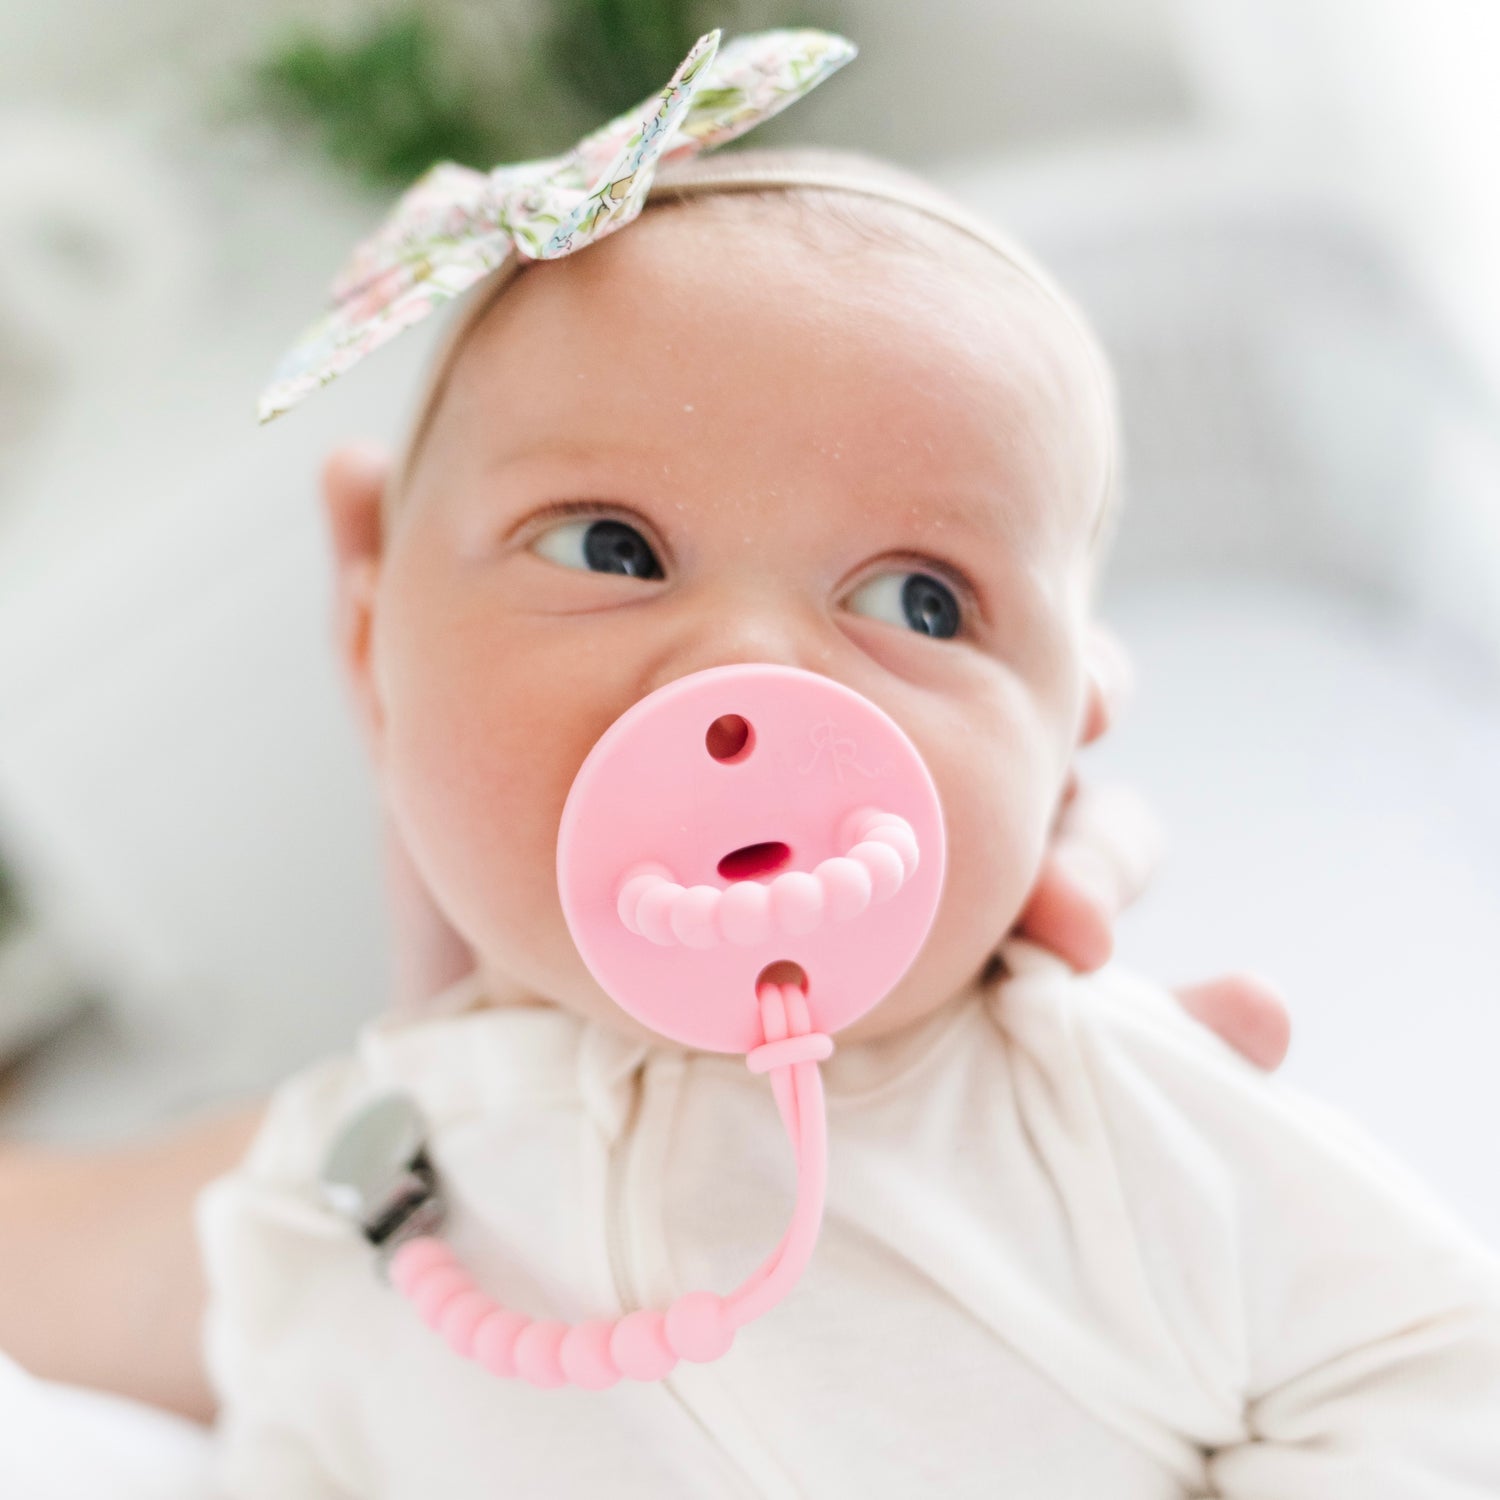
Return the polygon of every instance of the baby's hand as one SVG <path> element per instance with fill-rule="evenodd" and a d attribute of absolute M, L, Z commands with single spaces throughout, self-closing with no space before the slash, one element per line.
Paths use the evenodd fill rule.
<path fill-rule="evenodd" d="M 1058 954 L 1073 967 L 1086 972 L 1103 966 L 1112 954 L 1114 919 L 1143 891 L 1159 858 L 1161 842 L 1158 826 L 1140 798 L 1126 787 L 1085 785 L 1071 778 L 1049 847 L 1018 926 L 1024 936 Z M 1252 975 L 1229 975 L 1176 991 L 1183 1007 L 1252 1062 L 1270 1071 L 1285 1058 L 1290 1039 L 1290 1020 L 1282 999 L 1266 981 Z M 1085 745 L 1100 736 L 1117 716 L 1130 692 L 1131 672 L 1122 648 L 1111 636 L 1097 630 L 1094 642 L 1094 671 L 1101 688 L 1099 710 L 1083 732 Z"/>

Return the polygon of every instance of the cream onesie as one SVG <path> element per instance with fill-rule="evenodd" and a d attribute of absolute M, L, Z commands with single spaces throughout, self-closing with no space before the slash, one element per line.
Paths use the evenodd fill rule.
<path fill-rule="evenodd" d="M 206 1188 L 197 1209 L 210 1289 L 206 1350 L 222 1406 L 219 1434 L 224 1492 L 238 1500 L 468 1500 L 472 1497 L 962 1496 L 1134 1500 L 1216 1495 L 1242 1500 L 1472 1500 L 1500 1495 L 1500 1265 L 1410 1179 L 1339 1117 L 1251 1068 L 1156 988 L 1117 970 L 1080 977 L 1036 946 L 1009 942 L 1004 969 L 902 1034 L 837 1050 L 825 1068 L 831 1134 L 825 1228 L 806 1276 L 780 1308 L 742 1330 L 726 1358 L 601 1392 L 532 1389 L 459 1358 L 377 1274 L 375 1255 L 351 1223 L 323 1205 L 314 1181 L 323 1152 L 345 1114 L 371 1095 L 399 1087 L 420 1102 L 450 1205 L 447 1235 L 487 1292 L 538 1317 L 608 1318 L 700 1287 L 728 1291 L 777 1243 L 790 1210 L 794 1173 L 768 1084 L 740 1059 L 638 1043 L 552 1007 L 486 1009 L 472 979 L 450 989 L 429 1018 L 368 1024 L 353 1051 L 286 1082 L 241 1167 Z"/>

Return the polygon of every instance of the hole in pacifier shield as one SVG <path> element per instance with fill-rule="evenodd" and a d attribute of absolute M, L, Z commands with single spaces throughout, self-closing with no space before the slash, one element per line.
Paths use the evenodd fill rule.
<path fill-rule="evenodd" d="M 761 1042 L 755 983 L 770 964 L 795 965 L 816 1027 L 834 1033 L 878 1002 L 901 978 L 923 945 L 937 908 L 945 865 L 943 823 L 934 785 L 915 747 L 889 716 L 862 696 L 821 675 L 772 664 L 737 664 L 681 677 L 635 704 L 602 735 L 575 777 L 559 827 L 557 874 L 563 911 L 582 959 L 605 992 L 640 1022 L 690 1047 L 744 1053 Z M 618 893 L 631 872 L 650 865 L 679 885 L 721 891 L 747 880 L 765 885 L 849 852 L 839 844 L 848 815 L 867 806 L 896 814 L 912 826 L 920 853 L 917 868 L 893 896 L 848 919 L 821 921 L 812 931 L 794 935 L 772 925 L 761 940 L 740 944 L 721 938 L 708 947 L 656 942 L 626 927 L 618 912 Z"/>
<path fill-rule="evenodd" d="M 786 960 L 778 960 L 766 966 L 756 978 L 757 988 L 761 983 L 786 984 L 794 984 L 806 994 L 809 988 L 807 976 L 799 964 Z"/>
<path fill-rule="evenodd" d="M 711 757 L 717 761 L 728 764 L 742 763 L 752 753 L 754 736 L 752 727 L 745 718 L 737 714 L 726 714 L 718 717 L 710 724 L 705 739 L 706 747 Z"/>

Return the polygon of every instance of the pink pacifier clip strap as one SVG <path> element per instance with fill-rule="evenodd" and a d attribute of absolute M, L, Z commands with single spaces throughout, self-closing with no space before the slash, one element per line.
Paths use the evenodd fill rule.
<path fill-rule="evenodd" d="M 625 1377 L 643 1381 L 664 1378 L 681 1359 L 706 1363 L 726 1354 L 738 1329 L 776 1306 L 800 1279 L 817 1241 L 826 1195 L 827 1145 L 826 1116 L 819 1062 L 832 1054 L 832 1039 L 812 1030 L 806 997 L 797 985 L 762 982 L 757 990 L 764 1040 L 745 1059 L 752 1072 L 769 1072 L 775 1100 L 797 1161 L 798 1189 L 791 1220 L 779 1247 L 738 1289 L 723 1298 L 709 1291 L 687 1292 L 664 1311 L 646 1308 L 614 1320 L 595 1320 L 571 1326 L 559 1321 L 530 1319 L 499 1304 L 481 1290 L 444 1241 L 428 1235 L 412 1239 L 397 1250 L 390 1261 L 390 1280 L 416 1307 L 420 1316 L 460 1354 L 499 1376 L 520 1378 L 542 1388 L 572 1384 L 588 1389 L 605 1389 Z"/>

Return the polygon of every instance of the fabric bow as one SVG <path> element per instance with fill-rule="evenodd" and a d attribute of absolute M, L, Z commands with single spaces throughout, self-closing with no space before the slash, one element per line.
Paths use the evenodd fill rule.
<path fill-rule="evenodd" d="M 641 210 L 659 164 L 712 149 L 745 133 L 809 92 L 856 54 L 854 43 L 831 33 L 805 29 L 770 31 L 738 37 L 721 48 L 719 29 L 701 36 L 663 91 L 592 133 L 563 155 L 479 171 L 449 162 L 438 163 L 407 190 L 381 228 L 358 246 L 332 286 L 332 307 L 284 357 L 259 401 L 258 420 L 268 422 L 502 265 L 513 251 L 534 260 L 563 257 L 630 223 Z"/>

